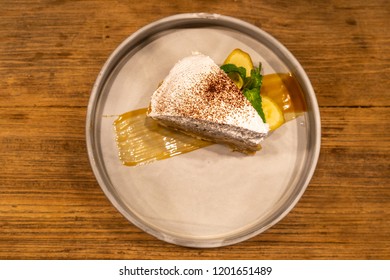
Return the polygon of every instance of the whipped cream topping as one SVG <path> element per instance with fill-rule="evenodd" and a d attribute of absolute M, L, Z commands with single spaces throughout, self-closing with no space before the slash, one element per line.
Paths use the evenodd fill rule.
<path fill-rule="evenodd" d="M 211 58 L 202 54 L 196 53 L 192 55 L 184 58 L 175 65 L 158 89 L 153 94 L 151 100 L 150 109 L 148 115 L 153 118 L 158 116 L 177 117 L 193 119 L 244 128 L 262 134 L 267 134 L 269 130 L 268 124 L 264 123 L 256 111 L 230 78 L 226 74 Z"/>

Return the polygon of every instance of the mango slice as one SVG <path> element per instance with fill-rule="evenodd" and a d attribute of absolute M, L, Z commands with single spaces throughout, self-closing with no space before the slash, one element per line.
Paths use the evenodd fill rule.
<path fill-rule="evenodd" d="M 262 96 L 262 105 L 263 111 L 265 115 L 266 123 L 269 124 L 270 130 L 274 130 L 281 126 L 281 125 L 285 123 L 284 115 L 280 107 L 279 107 L 277 103 L 270 98 L 266 96 Z"/>
<path fill-rule="evenodd" d="M 240 75 L 236 72 L 232 72 L 227 74 L 231 80 L 235 83 L 238 88 L 241 89 L 243 87 L 244 83 L 244 82 Z"/>
<path fill-rule="evenodd" d="M 246 70 L 246 77 L 250 76 L 251 70 L 254 68 L 252 60 L 249 54 L 240 49 L 236 48 L 238 49 L 235 49 L 228 55 L 223 64 L 233 64 L 237 66 L 238 67 L 244 67 Z"/>

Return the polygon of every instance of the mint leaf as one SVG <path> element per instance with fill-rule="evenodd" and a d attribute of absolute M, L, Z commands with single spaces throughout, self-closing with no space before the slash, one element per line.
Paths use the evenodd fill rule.
<path fill-rule="evenodd" d="M 255 68 L 251 70 L 251 74 L 250 77 L 247 78 L 245 82 L 244 87 L 245 88 L 251 89 L 258 88 L 260 89 L 262 84 L 262 76 L 260 73 L 260 68 Z"/>
<path fill-rule="evenodd" d="M 237 67 L 236 65 L 232 64 L 225 64 L 220 67 L 224 72 L 228 74 L 234 72 L 238 73 L 245 82 L 246 76 L 246 69 L 243 67 Z"/>
<path fill-rule="evenodd" d="M 249 100 L 251 104 L 257 112 L 262 119 L 264 123 L 266 122 L 265 117 L 265 115 L 262 108 L 262 99 L 259 93 L 259 89 L 258 88 L 254 88 L 252 89 L 244 89 L 243 91 L 243 95 Z"/>
<path fill-rule="evenodd" d="M 225 64 L 220 67 L 226 74 L 233 73 L 238 73 L 244 81 L 244 84 L 242 88 L 243 95 L 248 99 L 259 115 L 262 119 L 264 123 L 266 122 L 264 113 L 262 107 L 262 100 L 260 94 L 260 89 L 262 85 L 262 81 L 261 68 L 262 66 L 260 62 L 259 67 L 252 69 L 249 77 L 246 76 L 246 71 L 244 67 L 238 67 L 233 64 Z"/>

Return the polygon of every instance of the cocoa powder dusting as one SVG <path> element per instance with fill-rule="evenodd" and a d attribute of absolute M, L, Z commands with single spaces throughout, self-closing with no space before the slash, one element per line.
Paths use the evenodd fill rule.
<path fill-rule="evenodd" d="M 209 58 L 202 56 L 196 56 L 185 59 L 185 62 L 179 62 L 171 71 L 169 76 L 154 94 L 153 111 L 158 115 L 185 117 L 219 123 L 231 123 L 234 125 L 245 123 L 249 120 L 253 120 L 254 117 L 258 118 L 257 114 L 241 91 L 227 75 L 224 71 Z"/>

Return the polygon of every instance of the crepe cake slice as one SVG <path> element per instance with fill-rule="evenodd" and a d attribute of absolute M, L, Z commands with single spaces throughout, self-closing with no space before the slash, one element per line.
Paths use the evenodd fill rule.
<path fill-rule="evenodd" d="M 227 144 L 235 150 L 249 153 L 257 151 L 261 148 L 260 144 L 269 131 L 269 127 L 261 118 L 240 90 L 221 68 L 209 57 L 202 54 L 193 54 L 176 63 L 162 83 L 152 95 L 147 115 L 156 120 L 162 125 L 179 130 L 190 135 L 213 142 Z"/>

